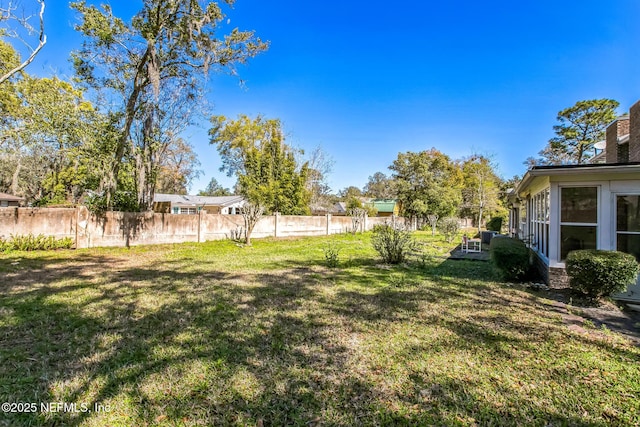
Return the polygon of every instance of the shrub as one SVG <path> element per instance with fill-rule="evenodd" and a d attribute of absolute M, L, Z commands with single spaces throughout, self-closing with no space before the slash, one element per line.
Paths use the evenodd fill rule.
<path fill-rule="evenodd" d="M 339 262 L 339 255 L 340 249 L 333 242 L 329 242 L 323 249 L 325 259 L 329 268 L 334 268 L 338 266 Z"/>
<path fill-rule="evenodd" d="M 447 242 L 452 242 L 456 235 L 459 233 L 460 227 L 458 219 L 453 217 L 448 217 L 440 220 L 438 227 L 440 231 L 444 236 Z"/>
<path fill-rule="evenodd" d="M 0 252 L 9 252 L 12 248 L 12 244 L 3 237 L 0 237 Z"/>
<path fill-rule="evenodd" d="M 388 223 L 383 225 L 376 225 L 373 230 L 372 244 L 374 248 L 380 255 L 385 263 L 394 264 L 402 263 L 406 258 L 409 252 L 413 250 L 415 246 L 415 242 L 410 233 L 403 225 L 397 225 L 393 226 Z"/>
<path fill-rule="evenodd" d="M 45 236 L 42 234 L 35 236 L 32 233 L 27 235 L 11 235 L 9 240 L 6 240 L 0 237 L 0 252 L 8 252 L 12 250 L 26 251 L 45 250 L 68 249 L 73 248 L 73 239 L 66 237 L 61 239 L 57 239 L 53 236 Z"/>
<path fill-rule="evenodd" d="M 502 217 L 493 217 L 487 224 L 486 228 L 490 231 L 495 231 L 500 232 L 502 227 L 503 219 Z"/>
<path fill-rule="evenodd" d="M 530 269 L 530 255 L 529 250 L 523 241 L 507 237 L 499 237 L 491 239 L 489 250 L 491 260 L 494 266 L 499 269 L 506 280 L 519 280 L 524 278 L 528 273 Z"/>
<path fill-rule="evenodd" d="M 638 263 L 633 255 L 617 251 L 591 250 L 577 250 L 569 253 L 566 260 L 566 271 L 570 278 L 570 287 L 586 294 L 588 298 L 596 299 L 603 296 L 608 296 L 614 293 L 624 291 L 626 286 L 636 281 L 639 269 Z"/>

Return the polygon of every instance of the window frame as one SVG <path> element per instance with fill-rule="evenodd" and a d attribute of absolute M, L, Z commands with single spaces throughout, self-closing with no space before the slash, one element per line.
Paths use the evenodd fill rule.
<path fill-rule="evenodd" d="M 595 228 L 595 247 L 600 249 L 600 232 L 602 224 L 602 215 L 601 211 L 602 203 L 602 191 L 601 184 L 581 183 L 574 184 L 562 184 L 558 186 L 558 237 L 557 241 L 558 246 L 558 250 L 557 254 L 559 263 L 563 264 L 566 260 L 566 258 L 562 258 L 563 241 L 562 240 L 562 230 L 563 226 L 587 227 L 591 227 Z M 562 191 L 569 188 L 596 188 L 596 198 L 595 196 L 596 205 L 595 209 L 596 213 L 596 223 L 592 223 L 567 221 L 562 221 Z"/>
<path fill-rule="evenodd" d="M 550 191 L 550 187 L 546 187 L 528 198 L 527 205 L 526 221 L 528 222 L 528 233 L 530 238 L 529 247 L 535 250 L 541 256 L 548 261 L 549 257 L 550 223 L 550 204 L 551 200 Z"/>
<path fill-rule="evenodd" d="M 629 235 L 640 235 L 640 231 L 619 231 L 618 228 L 617 218 L 618 214 L 618 197 L 626 197 L 631 196 L 638 197 L 638 203 L 640 203 L 640 192 L 628 191 L 618 192 L 612 193 L 613 199 L 613 212 L 612 225 L 613 231 L 612 235 L 613 243 L 612 247 L 618 250 L 618 237 L 620 234 Z"/>

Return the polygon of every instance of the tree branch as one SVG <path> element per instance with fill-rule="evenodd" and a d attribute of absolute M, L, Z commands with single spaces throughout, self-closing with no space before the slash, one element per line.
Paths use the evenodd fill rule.
<path fill-rule="evenodd" d="M 45 0 L 37 0 L 41 5 L 39 16 L 40 25 L 39 38 L 39 42 L 38 46 L 34 49 L 28 58 L 16 67 L 8 72 L 4 75 L 0 77 L 0 84 L 4 83 L 8 79 L 15 74 L 21 71 L 33 61 L 35 57 L 44 46 L 46 43 L 47 38 L 44 32 L 44 22 Z"/>

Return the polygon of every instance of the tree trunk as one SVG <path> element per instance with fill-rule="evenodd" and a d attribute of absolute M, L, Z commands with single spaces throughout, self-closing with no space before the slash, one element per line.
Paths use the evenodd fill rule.
<path fill-rule="evenodd" d="M 18 194 L 19 184 L 19 174 L 22 167 L 20 158 L 19 157 L 18 162 L 18 163 L 12 177 L 11 191 L 13 195 L 17 195 Z"/>

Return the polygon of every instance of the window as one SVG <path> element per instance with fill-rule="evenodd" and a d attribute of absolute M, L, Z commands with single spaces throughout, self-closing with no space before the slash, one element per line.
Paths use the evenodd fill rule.
<path fill-rule="evenodd" d="M 180 212 L 180 208 L 178 207 L 173 207 L 172 209 L 172 213 L 175 214 L 179 214 Z"/>
<path fill-rule="evenodd" d="M 561 260 L 565 260 L 567 255 L 570 251 L 584 249 L 597 249 L 598 215 L 598 187 L 561 187 L 560 220 L 560 236 L 561 240 L 560 251 L 560 256 Z"/>
<path fill-rule="evenodd" d="M 620 251 L 633 254 L 640 263 L 640 196 L 636 195 L 621 195 L 616 197 L 616 248 Z"/>
<path fill-rule="evenodd" d="M 548 258 L 549 238 L 549 214 L 550 190 L 547 188 L 533 196 L 529 201 L 528 217 L 530 221 L 529 232 L 530 230 L 530 246 L 538 252 Z"/>
<path fill-rule="evenodd" d="M 187 214 L 194 215 L 198 212 L 196 212 L 196 208 L 183 208 L 185 207 L 180 208 L 180 214 Z"/>

